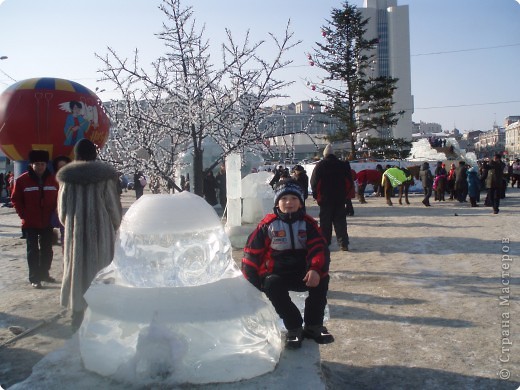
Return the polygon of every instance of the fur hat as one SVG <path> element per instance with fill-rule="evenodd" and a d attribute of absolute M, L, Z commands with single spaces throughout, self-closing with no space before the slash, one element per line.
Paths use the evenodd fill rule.
<path fill-rule="evenodd" d="M 29 153 L 29 161 L 30 163 L 43 162 L 47 163 L 49 160 L 49 154 L 47 151 L 43 150 L 31 150 Z"/>
<path fill-rule="evenodd" d="M 304 204 L 303 190 L 299 184 L 293 179 L 289 179 L 291 178 L 279 181 L 275 188 L 275 192 L 274 203 L 275 207 L 276 207 L 280 198 L 285 195 L 290 194 L 294 195 L 298 197 L 302 205 Z"/>
<path fill-rule="evenodd" d="M 96 159 L 97 155 L 97 150 L 95 144 L 89 140 L 84 138 L 77 142 L 74 147 L 75 156 L 75 160 L 88 161 L 92 161 Z"/>
<path fill-rule="evenodd" d="M 328 143 L 323 152 L 323 156 L 325 157 L 329 155 L 334 154 L 334 151 L 332 147 L 332 144 Z"/>

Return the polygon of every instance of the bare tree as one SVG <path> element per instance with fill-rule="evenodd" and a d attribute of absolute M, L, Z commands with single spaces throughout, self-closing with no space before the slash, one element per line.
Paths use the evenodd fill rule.
<path fill-rule="evenodd" d="M 281 91 L 292 82 L 275 79 L 276 72 L 293 62 L 284 60 L 286 53 L 300 42 L 293 42 L 289 21 L 281 39 L 269 34 L 276 48 L 273 60 L 267 61 L 259 57 L 258 50 L 266 41 L 250 43 L 249 31 L 241 44 L 235 41 L 227 28 L 227 41 L 222 44 L 222 61 L 219 68 L 211 61 L 208 42 L 204 37 L 204 29 L 197 29 L 191 6 L 183 9 L 179 0 L 163 0 L 159 8 L 167 16 L 167 22 L 156 36 L 165 43 L 166 53 L 153 62 L 151 71 L 140 67 L 137 48 L 132 60 L 120 57 L 112 47 L 104 56 L 96 55 L 103 63 L 102 80 L 112 82 L 123 98 L 109 105 L 109 113 L 115 129 L 104 154 L 105 158 L 131 169 L 145 169 L 169 182 L 175 177 L 178 164 L 187 153 L 193 156 L 193 188 L 195 193 L 202 195 L 204 146 L 210 143 L 217 144 L 222 151 L 207 168 L 216 167 L 229 153 L 250 150 L 260 152 L 265 151 L 264 139 L 273 134 L 259 131 L 259 125 L 268 113 L 262 108 L 270 99 L 283 96 Z"/>

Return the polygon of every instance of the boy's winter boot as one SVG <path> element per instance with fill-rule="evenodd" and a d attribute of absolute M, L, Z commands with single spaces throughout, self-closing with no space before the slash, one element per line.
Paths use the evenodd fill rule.
<path fill-rule="evenodd" d="M 303 330 L 301 326 L 299 328 L 288 330 L 286 337 L 285 346 L 288 349 L 297 349 L 301 347 L 302 342 L 303 338 L 302 334 Z"/>
<path fill-rule="evenodd" d="M 312 339 L 319 344 L 328 344 L 334 342 L 334 337 L 328 332 L 327 328 L 321 325 L 316 325 L 314 326 L 305 326 L 303 333 L 303 337 L 306 338 Z"/>

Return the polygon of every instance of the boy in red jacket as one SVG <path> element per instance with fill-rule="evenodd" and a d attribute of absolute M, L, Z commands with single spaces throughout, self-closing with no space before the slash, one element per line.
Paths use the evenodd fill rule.
<path fill-rule="evenodd" d="M 330 256 L 327 243 L 314 219 L 305 212 L 303 194 L 300 185 L 291 178 L 279 182 L 275 189 L 275 202 L 274 213 L 266 215 L 247 240 L 242 261 L 242 272 L 249 282 L 267 295 L 288 331 L 285 346 L 292 349 L 301 347 L 302 338 L 310 338 L 321 344 L 331 343 L 335 340 L 323 325 L 324 310 L 327 302 Z M 300 311 L 290 298 L 289 291 L 308 291 L 309 295 L 305 302 L 304 318 L 302 318 Z"/>
<path fill-rule="evenodd" d="M 49 160 L 49 152 L 42 150 L 32 150 L 29 154 L 29 162 L 28 171 L 18 177 L 15 181 L 11 196 L 11 200 L 22 222 L 22 227 L 26 233 L 27 251 L 27 258 L 29 270 L 29 280 L 33 288 L 42 288 L 41 281 L 55 283 L 57 281 L 49 275 L 53 256 L 52 246 L 53 236 L 53 229 L 51 220 L 57 206 L 58 185 L 54 177 L 46 167 Z"/>

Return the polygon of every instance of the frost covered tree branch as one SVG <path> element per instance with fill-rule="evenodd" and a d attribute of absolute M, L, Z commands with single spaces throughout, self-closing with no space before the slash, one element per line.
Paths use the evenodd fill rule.
<path fill-rule="evenodd" d="M 295 41 L 288 21 L 284 34 L 278 38 L 271 34 L 269 40 L 275 47 L 273 58 L 269 60 L 259 57 L 259 48 L 266 45 L 268 41 L 250 42 L 249 31 L 240 42 L 234 39 L 230 30 L 226 28 L 226 40 L 222 45 L 222 57 L 218 66 L 209 56 L 210 42 L 204 38 L 204 27 L 198 30 L 192 7 L 182 8 L 180 0 L 164 0 L 159 7 L 166 17 L 161 32 L 155 35 L 165 44 L 165 52 L 147 68 L 140 66 L 138 49 L 131 59 L 122 57 L 110 46 L 106 55 L 95 54 L 103 65 L 99 71 L 102 75 L 101 81 L 111 82 L 122 98 L 110 103 L 108 109 L 113 125 L 113 133 L 102 156 L 122 169 L 143 170 L 160 178 L 163 183 L 171 183 L 185 163 L 187 154 L 192 156 L 193 177 L 191 181 L 194 192 L 201 195 L 204 169 L 213 169 L 230 153 L 251 151 L 261 153 L 266 151 L 265 139 L 276 134 L 276 128 L 266 132 L 258 129 L 269 113 L 262 107 L 271 99 L 284 96 L 283 89 L 292 83 L 276 78 L 279 71 L 288 66 L 292 61 L 285 60 L 286 54 L 301 42 Z M 211 144 L 218 145 L 220 152 L 210 161 L 204 160 L 204 147 Z"/>

